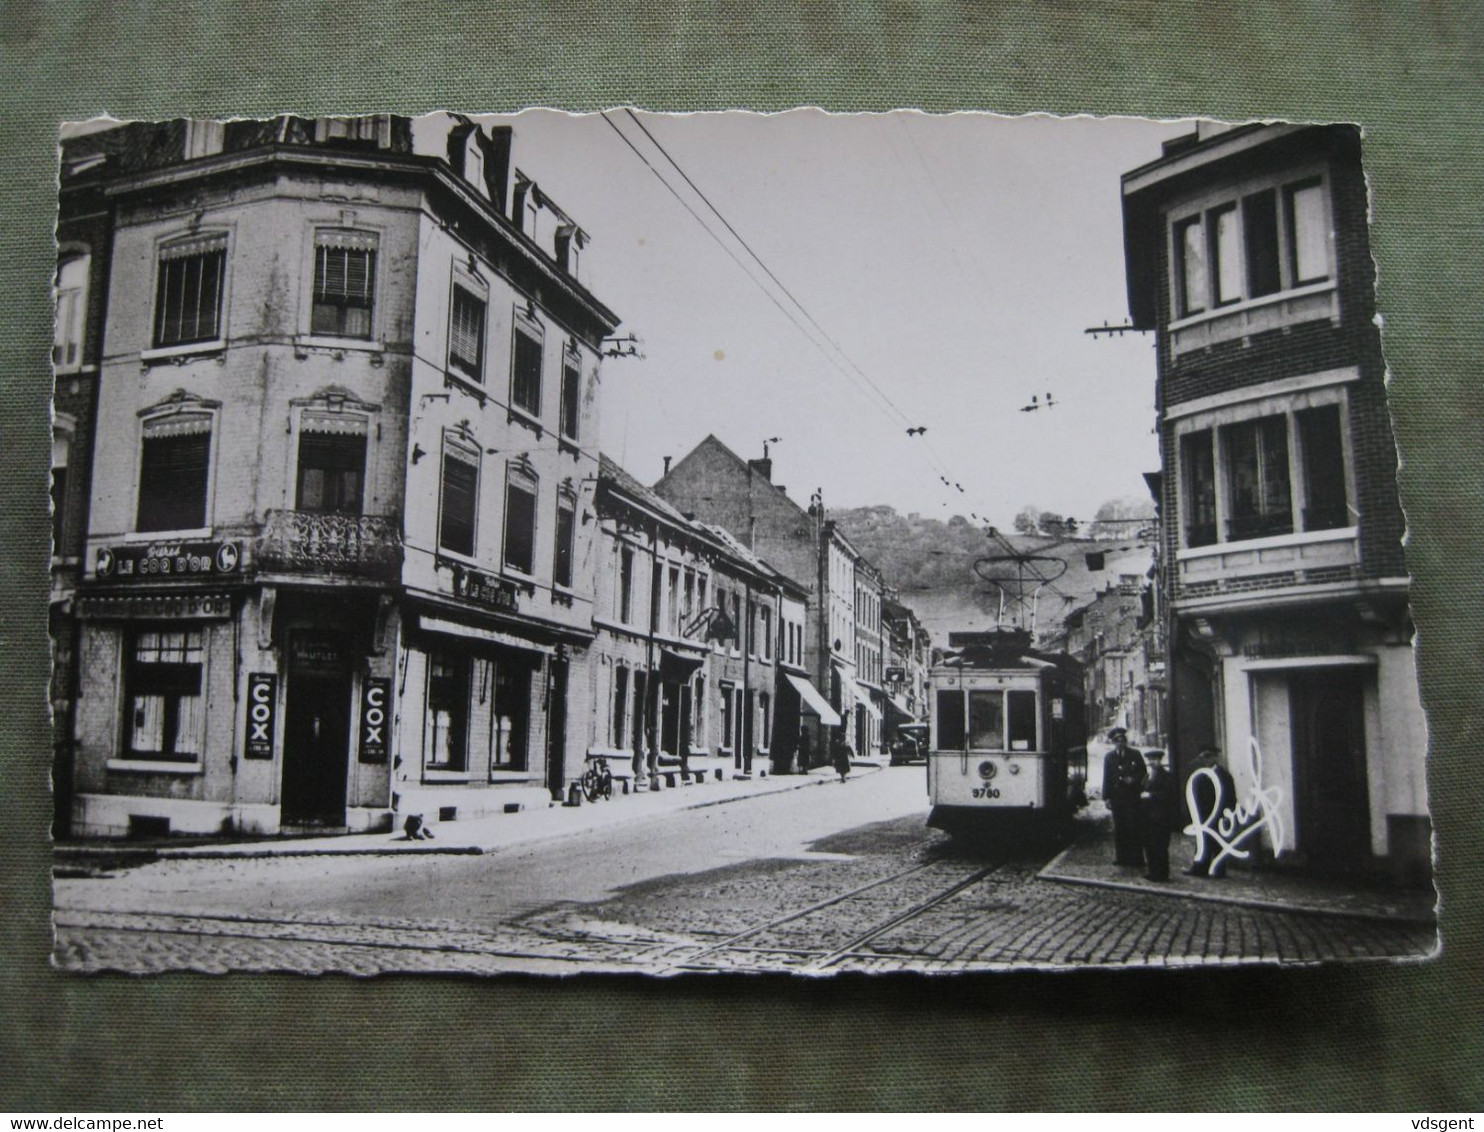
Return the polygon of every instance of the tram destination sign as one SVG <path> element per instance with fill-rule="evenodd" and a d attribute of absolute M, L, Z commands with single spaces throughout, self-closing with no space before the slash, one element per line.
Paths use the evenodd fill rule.
<path fill-rule="evenodd" d="M 159 582 L 163 580 L 237 576 L 240 566 L 240 545 L 235 541 L 202 541 L 159 543 L 98 548 L 95 557 L 95 574 L 99 580 Z"/>

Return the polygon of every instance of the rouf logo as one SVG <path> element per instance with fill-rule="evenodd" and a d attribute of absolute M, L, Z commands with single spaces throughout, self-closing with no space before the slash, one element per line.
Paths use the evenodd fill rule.
<path fill-rule="evenodd" d="M 248 677 L 245 755 L 251 759 L 271 759 L 273 755 L 273 744 L 276 703 L 276 673 L 250 673 Z"/>
<path fill-rule="evenodd" d="M 367 677 L 364 681 L 361 702 L 360 733 L 360 761 L 364 763 L 380 763 L 385 761 L 387 756 L 387 738 L 390 716 L 391 682 L 389 678 Z"/>

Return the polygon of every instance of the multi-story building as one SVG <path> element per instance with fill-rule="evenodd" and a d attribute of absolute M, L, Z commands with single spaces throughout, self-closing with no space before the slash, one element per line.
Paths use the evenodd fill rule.
<path fill-rule="evenodd" d="M 1156 333 L 1161 464 L 1164 594 L 1169 599 L 1171 746 L 1182 760 L 1212 741 L 1223 750 L 1242 797 L 1262 806 L 1267 849 L 1279 858 L 1319 868 L 1427 870 L 1430 832 L 1424 777 L 1426 733 L 1414 668 L 1403 534 L 1367 234 L 1367 199 L 1359 132 L 1350 126 L 1205 126 L 1165 145 L 1162 157 L 1122 177 L 1128 290 L 1133 325 Z"/>
<path fill-rule="evenodd" d="M 911 608 L 901 603 L 897 594 L 888 589 L 882 600 L 882 615 L 887 654 L 883 678 L 887 692 L 887 742 L 891 742 L 899 728 L 905 725 L 926 723 L 928 718 L 927 676 L 931 663 L 931 637 Z"/>
<path fill-rule="evenodd" d="M 450 818 L 547 802 L 581 771 L 581 743 L 568 741 L 567 719 L 587 715 L 586 650 L 593 637 L 592 493 L 597 477 L 597 369 L 602 339 L 618 321 L 581 283 L 577 258 L 588 237 L 512 163 L 512 134 L 463 120 L 380 117 L 133 125 L 76 139 L 67 160 L 95 157 L 111 238 L 99 387 L 81 617 L 73 813 L 82 834 L 385 827 L 397 810 Z"/>
<path fill-rule="evenodd" d="M 880 570 L 861 556 L 855 562 L 854 599 L 854 624 L 856 679 L 860 693 L 856 711 L 855 748 L 859 754 L 873 757 L 886 755 L 886 727 L 887 696 L 884 687 L 884 638 L 882 622 L 883 580 Z"/>
<path fill-rule="evenodd" d="M 836 525 L 825 518 L 822 498 L 815 492 L 807 511 L 793 501 L 782 486 L 773 484 L 771 459 L 743 460 L 712 434 L 666 471 L 654 490 L 683 511 L 725 528 L 754 555 L 806 591 L 808 625 L 804 637 L 804 659 L 811 680 L 807 690 L 798 690 L 791 681 L 780 694 L 790 697 L 786 710 L 804 713 L 807 736 L 800 741 L 801 769 L 824 764 L 828 757 L 832 727 L 845 726 L 844 738 L 862 750 L 870 743 L 879 743 L 880 709 L 869 689 L 859 684 L 857 645 L 857 565 L 863 558 Z M 866 564 L 877 579 L 874 597 L 861 608 L 877 620 L 873 635 L 878 666 L 880 654 L 879 573 Z M 809 698 L 811 690 L 822 702 Z"/>

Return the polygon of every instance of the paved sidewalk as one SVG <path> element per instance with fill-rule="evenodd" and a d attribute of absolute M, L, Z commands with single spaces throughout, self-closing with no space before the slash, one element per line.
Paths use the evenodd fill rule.
<path fill-rule="evenodd" d="M 1298 875 L 1270 869 L 1228 867 L 1224 878 L 1214 879 L 1184 875 L 1193 858 L 1194 838 L 1177 834 L 1171 836 L 1170 880 L 1161 882 L 1148 880 L 1140 868 L 1113 865 L 1112 817 L 1102 802 L 1095 802 L 1079 824 L 1080 837 L 1039 872 L 1041 878 L 1064 883 L 1127 890 L 1274 910 L 1307 912 L 1429 924 L 1436 923 L 1436 895 L 1433 890 L 1392 887 L 1362 880 L 1348 881 Z"/>
<path fill-rule="evenodd" d="M 162 860 L 353 855 L 434 854 L 453 855 L 482 854 L 512 845 L 582 834 L 657 815 L 745 800 L 751 797 L 837 783 L 837 774 L 826 766 L 805 774 L 761 775 L 636 792 L 578 806 L 560 805 L 432 825 L 433 839 L 409 840 L 400 828 L 392 832 L 211 840 L 194 843 L 103 841 L 71 842 L 54 845 L 54 857 L 59 864 L 108 858 L 125 864 Z M 855 763 L 852 778 L 880 772 L 881 765 L 863 760 Z"/>

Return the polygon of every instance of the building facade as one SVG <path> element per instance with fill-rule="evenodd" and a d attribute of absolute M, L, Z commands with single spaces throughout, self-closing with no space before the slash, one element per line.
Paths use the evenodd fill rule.
<path fill-rule="evenodd" d="M 1358 131 L 1347 127 L 1201 125 L 1194 134 L 1167 143 L 1162 157 L 1123 176 L 1129 302 L 1134 325 L 1157 336 L 1163 592 L 1169 603 L 1170 742 L 1179 759 L 1189 759 L 1207 742 L 1220 746 L 1242 797 L 1263 802 L 1265 848 L 1280 860 L 1319 869 L 1426 873 L 1431 855 L 1425 783 L 1426 732 L 1415 675 L 1403 534 L 1367 234 L 1367 198 Z"/>
<path fill-rule="evenodd" d="M 75 715 L 72 815 L 81 834 L 274 832 L 287 827 L 383 829 L 403 810 L 448 818 L 546 802 L 580 771 L 580 749 L 566 739 L 568 717 L 587 714 L 586 651 L 592 638 L 592 539 L 577 520 L 596 482 L 597 371 L 601 340 L 618 322 L 578 281 L 577 253 L 588 240 L 511 162 L 512 135 L 461 120 L 384 117 L 135 125 L 77 139 L 72 159 L 96 156 L 111 236 L 84 575 L 78 586 L 80 687 Z"/>

